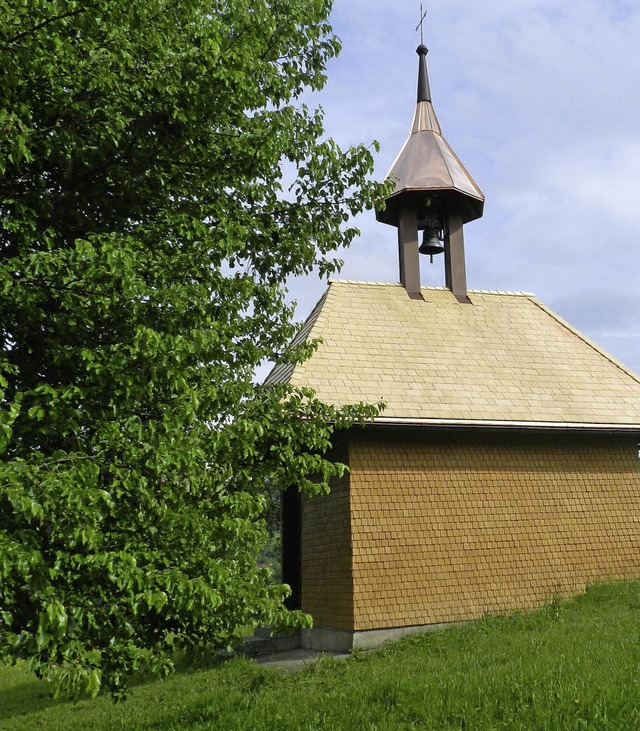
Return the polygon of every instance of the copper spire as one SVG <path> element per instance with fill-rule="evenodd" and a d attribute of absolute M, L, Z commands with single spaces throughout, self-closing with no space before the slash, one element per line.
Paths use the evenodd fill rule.
<path fill-rule="evenodd" d="M 427 101 L 432 102 L 426 62 L 426 57 L 428 53 L 427 47 L 423 44 L 418 46 L 416 53 L 420 56 L 418 84 L 417 102 Z"/>
<path fill-rule="evenodd" d="M 398 208 L 404 194 L 423 191 L 431 191 L 442 196 L 449 209 L 454 209 L 462 216 L 463 224 L 483 216 L 484 195 L 444 137 L 432 104 L 426 61 L 427 47 L 421 44 L 416 51 L 420 57 L 419 64 L 417 104 L 409 136 L 386 177 L 395 180 L 396 188 L 386 202 L 386 209 L 377 215 L 379 221 L 397 226 Z"/>

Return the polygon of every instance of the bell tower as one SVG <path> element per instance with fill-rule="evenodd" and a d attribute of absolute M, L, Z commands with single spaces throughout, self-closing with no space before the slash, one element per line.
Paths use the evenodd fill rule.
<path fill-rule="evenodd" d="M 422 42 L 417 49 L 419 59 L 417 105 L 409 136 L 392 166 L 387 178 L 395 181 L 395 189 L 385 202 L 386 208 L 375 213 L 378 221 L 397 227 L 398 235 L 400 281 L 411 298 L 421 299 L 420 284 L 420 254 L 433 257 L 443 253 L 445 265 L 445 283 L 460 302 L 468 302 L 464 246 L 463 225 L 483 216 L 484 196 L 442 134 L 432 103 L 426 60 L 428 49 Z M 420 231 L 423 239 L 419 243 Z"/>

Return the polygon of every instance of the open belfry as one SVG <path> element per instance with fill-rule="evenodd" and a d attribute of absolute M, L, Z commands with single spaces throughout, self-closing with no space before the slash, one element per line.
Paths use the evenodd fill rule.
<path fill-rule="evenodd" d="M 417 106 L 408 138 L 389 173 L 396 185 L 376 219 L 398 230 L 399 284 L 332 280 L 298 337 L 322 340 L 311 359 L 298 366 L 277 365 L 266 380 L 313 388 L 322 400 L 338 405 L 362 401 L 387 404 L 375 422 L 337 434 L 332 457 L 350 466 L 348 474 L 333 484 L 330 495 L 308 499 L 290 491 L 284 498 L 284 579 L 292 586 L 294 604 L 314 617 L 314 627 L 302 640 L 308 648 L 341 650 L 368 646 L 418 628 L 476 618 L 486 613 L 538 607 L 555 597 L 581 593 L 590 582 L 640 577 L 640 378 L 529 294 L 467 290 L 463 233 L 465 225 L 482 216 L 485 197 L 444 138 L 432 105 L 424 45 L 420 45 Z M 444 258 L 445 287 L 421 287 L 420 257 Z"/>

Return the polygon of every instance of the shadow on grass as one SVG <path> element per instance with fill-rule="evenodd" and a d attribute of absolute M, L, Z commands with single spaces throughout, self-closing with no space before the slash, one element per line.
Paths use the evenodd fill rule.
<path fill-rule="evenodd" d="M 45 682 L 27 676 L 24 680 L 17 683 L 6 689 L 2 689 L 0 705 L 0 721 L 27 715 L 45 710 L 53 706 L 72 701 L 55 700 L 51 697 L 48 687 Z"/>
<path fill-rule="evenodd" d="M 78 702 L 67 698 L 54 699 L 51 695 L 52 688 L 46 681 L 38 679 L 23 667 L 22 666 L 0 667 L 0 721 L 26 716 L 43 711 L 55 706 L 66 705 L 73 705 Z M 220 655 L 210 651 L 202 650 L 191 653 L 182 653 L 175 658 L 175 673 L 184 675 L 202 670 L 209 670 L 221 666 L 234 656 Z M 158 681 L 158 677 L 148 673 L 138 673 L 130 678 L 128 686 L 131 690 Z M 102 690 L 100 696 L 109 697 L 109 690 Z M 87 699 L 80 697 L 79 701 Z"/>

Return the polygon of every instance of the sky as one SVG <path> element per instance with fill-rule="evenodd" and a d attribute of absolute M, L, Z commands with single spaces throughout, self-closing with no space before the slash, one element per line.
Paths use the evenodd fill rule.
<path fill-rule="evenodd" d="M 445 137 L 486 196 L 484 217 L 465 226 L 468 288 L 529 292 L 629 367 L 640 374 L 640 10 L 639 0 L 582 0 L 578 3 L 556 0 L 430 0 L 424 30 L 433 103 Z M 414 0 L 335 0 L 331 22 L 344 47 L 340 56 L 329 63 L 327 86 L 308 100 L 324 109 L 326 133 L 342 146 L 379 140 L 375 177 L 383 180 L 408 134 L 416 102 L 419 3 Z M 397 229 L 376 222 L 373 211 L 356 219 L 362 235 L 340 256 L 346 261 L 339 278 L 386 282 L 397 281 Z M 298 301 L 298 318 L 304 319 L 327 285 L 312 277 L 290 283 L 291 296 Z M 423 284 L 444 285 L 443 256 L 431 265 L 421 256 Z"/>

